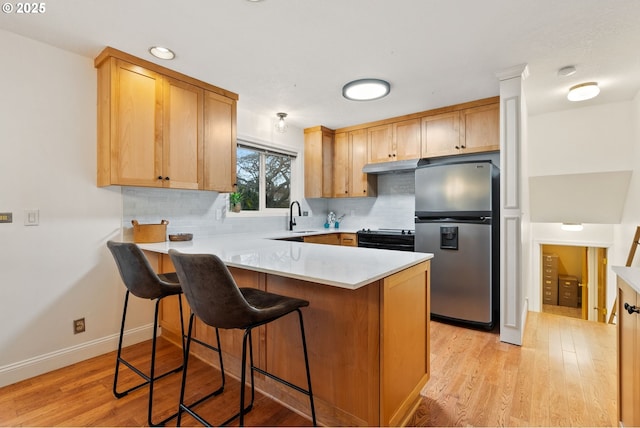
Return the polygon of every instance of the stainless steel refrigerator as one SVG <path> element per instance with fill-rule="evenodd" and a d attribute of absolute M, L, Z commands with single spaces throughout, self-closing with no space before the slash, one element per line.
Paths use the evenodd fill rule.
<path fill-rule="evenodd" d="M 431 265 L 431 316 L 492 328 L 497 317 L 499 284 L 499 217 L 499 169 L 489 161 L 467 161 L 452 163 L 419 165 L 415 173 L 415 251 L 434 253 Z"/>

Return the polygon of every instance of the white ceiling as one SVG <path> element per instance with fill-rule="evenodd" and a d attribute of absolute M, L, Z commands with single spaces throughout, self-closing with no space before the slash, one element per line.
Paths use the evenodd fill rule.
<path fill-rule="evenodd" d="M 288 112 L 290 124 L 301 127 L 320 125 L 337 128 L 497 95 L 500 91 L 496 73 L 516 65 L 528 64 L 530 75 L 525 82 L 526 99 L 530 115 L 634 98 L 640 89 L 640 0 L 264 0 L 258 3 L 241 0 L 45 0 L 46 12 L 40 15 L 0 14 L 0 28 L 92 58 L 108 45 L 240 94 L 239 108 L 276 118 L 276 112 Z M 368 77 L 382 78 L 392 83 L 391 95 L 373 102 L 346 101 L 340 91 L 347 81 Z M 565 100 L 569 86 L 594 79 L 603 90 L 597 99 L 576 104 Z M 146 50 L 157 43 L 174 49 L 178 57 L 170 62 L 153 59 Z M 579 71 L 571 77 L 557 77 L 558 68 L 574 64 Z"/>

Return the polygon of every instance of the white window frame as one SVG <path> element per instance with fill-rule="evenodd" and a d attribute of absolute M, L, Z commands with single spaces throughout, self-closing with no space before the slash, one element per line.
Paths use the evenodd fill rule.
<path fill-rule="evenodd" d="M 291 186 L 290 201 L 297 200 L 300 193 L 300 187 L 302 183 L 302 174 L 300 170 L 302 162 L 297 150 L 291 147 L 277 146 L 275 144 L 249 137 L 237 137 L 237 145 L 258 150 L 264 153 L 270 153 L 284 155 L 291 158 Z M 290 208 L 266 208 L 265 200 L 264 196 L 266 192 L 265 169 L 265 160 L 263 154 L 260 158 L 259 199 L 259 210 L 242 210 L 237 213 L 230 210 L 230 206 L 227 193 L 226 204 L 227 216 L 232 218 L 253 217 L 268 217 L 288 215 Z"/>

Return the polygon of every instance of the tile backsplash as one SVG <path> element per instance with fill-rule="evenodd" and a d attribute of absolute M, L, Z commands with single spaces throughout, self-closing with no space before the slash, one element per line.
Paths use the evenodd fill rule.
<path fill-rule="evenodd" d="M 169 220 L 168 233 L 191 233 L 199 237 L 241 232 L 286 230 L 288 226 L 288 214 L 264 217 L 248 217 L 244 214 L 236 215 L 226 212 L 228 204 L 228 196 L 217 192 L 129 187 L 122 187 L 124 240 L 132 240 L 131 220 L 136 219 L 140 224 L 158 223 L 163 219 Z M 308 211 L 309 216 L 296 218 L 297 229 L 310 228 L 317 229 L 323 227 L 329 210 L 335 212 L 337 216 L 346 215 L 341 222 L 341 229 L 354 230 L 364 228 L 398 228 L 413 229 L 414 209 L 414 172 L 409 172 L 378 175 L 378 196 L 369 198 L 301 199 L 302 211 Z"/>

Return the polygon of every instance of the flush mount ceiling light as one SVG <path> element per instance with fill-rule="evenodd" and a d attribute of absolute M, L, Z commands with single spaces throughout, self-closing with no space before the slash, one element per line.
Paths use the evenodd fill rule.
<path fill-rule="evenodd" d="M 584 226 L 580 223 L 562 223 L 561 228 L 562 230 L 569 231 L 582 231 Z"/>
<path fill-rule="evenodd" d="M 175 53 L 171 50 L 167 48 L 159 46 L 154 46 L 149 49 L 150 53 L 154 56 L 160 59 L 169 60 L 171 60 L 175 58 Z"/>
<path fill-rule="evenodd" d="M 342 92 L 344 97 L 350 100 L 361 101 L 368 101 L 382 98 L 389 94 L 390 90 L 390 84 L 384 80 L 378 79 L 361 79 L 352 81 L 344 85 Z"/>
<path fill-rule="evenodd" d="M 577 70 L 575 66 L 570 65 L 568 66 L 562 67 L 562 68 L 558 70 L 558 76 L 565 77 L 571 76 L 571 75 L 575 74 Z"/>
<path fill-rule="evenodd" d="M 286 116 L 287 118 L 287 113 L 279 112 L 281 113 L 277 113 L 277 117 L 279 118 L 275 126 L 275 127 L 278 132 L 282 133 L 286 132 L 286 131 L 288 127 L 287 123 L 285 121 Z"/>
<path fill-rule="evenodd" d="M 597 96 L 600 92 L 597 82 L 588 82 L 580 84 L 571 87 L 567 96 L 568 100 L 573 101 L 582 101 L 586 100 L 591 99 Z"/>

